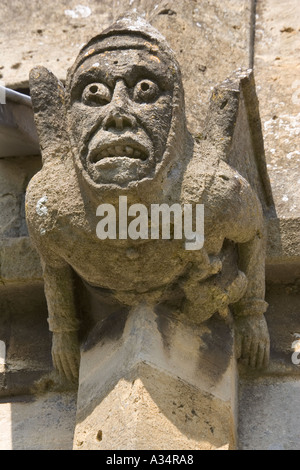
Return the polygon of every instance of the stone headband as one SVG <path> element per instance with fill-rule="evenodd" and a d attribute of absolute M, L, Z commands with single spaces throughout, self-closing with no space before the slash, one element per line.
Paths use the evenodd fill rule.
<path fill-rule="evenodd" d="M 69 69 L 67 81 L 67 85 L 70 87 L 73 76 L 77 69 L 81 67 L 84 61 L 95 55 L 103 53 L 111 50 L 141 49 L 148 50 L 151 54 L 160 56 L 166 61 L 172 64 L 173 72 L 179 79 L 180 75 L 180 69 L 173 52 L 169 47 L 163 37 L 148 25 L 146 31 L 140 30 L 142 22 L 137 22 L 129 25 L 120 21 L 120 24 L 117 23 L 112 27 L 90 40 L 81 50 L 73 66 Z"/>

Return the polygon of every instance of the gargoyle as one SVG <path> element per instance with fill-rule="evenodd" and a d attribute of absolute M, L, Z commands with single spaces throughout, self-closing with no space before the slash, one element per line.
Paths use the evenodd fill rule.
<path fill-rule="evenodd" d="M 162 36 L 145 21 L 124 18 L 91 40 L 83 47 L 68 74 L 65 87 L 44 67 L 35 67 L 30 74 L 30 89 L 43 160 L 43 168 L 31 179 L 26 196 L 26 213 L 29 232 L 41 258 L 49 317 L 49 327 L 53 334 L 52 355 L 55 368 L 70 380 L 76 380 L 80 361 L 78 331 L 84 322 L 84 318 L 79 319 L 75 277 L 80 279 L 91 289 L 101 290 L 129 309 L 143 302 L 157 308 L 172 299 L 173 314 L 183 321 L 199 324 L 218 312 L 222 315 L 232 314 L 236 333 L 237 357 L 253 367 L 262 367 L 269 362 L 269 336 L 264 314 L 266 310 L 264 269 L 265 257 L 264 215 L 259 197 L 251 182 L 230 163 L 228 156 L 234 142 L 235 126 L 239 104 L 239 87 L 222 100 L 220 93 L 212 97 L 207 129 L 201 139 L 193 139 L 187 128 L 180 68 L 172 51 Z M 149 208 L 151 204 L 204 204 L 204 246 L 198 250 L 187 250 L 182 239 L 99 239 L 96 234 L 97 221 L 96 210 L 100 204 L 108 203 L 118 207 L 119 196 L 127 196 L 128 205 L 139 203 Z M 243 79 L 235 76 L 236 84 Z"/>

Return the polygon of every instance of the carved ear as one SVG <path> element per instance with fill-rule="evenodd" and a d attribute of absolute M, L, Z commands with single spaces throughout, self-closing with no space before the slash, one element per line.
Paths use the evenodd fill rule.
<path fill-rule="evenodd" d="M 54 74 L 44 67 L 39 66 L 32 69 L 30 73 L 29 82 L 30 89 L 35 121 L 39 138 L 43 161 L 48 158 L 56 156 L 63 157 L 69 151 L 69 147 L 66 118 L 65 91 L 63 84 L 54 76 Z"/>
<path fill-rule="evenodd" d="M 226 160 L 228 151 L 232 142 L 233 135 L 238 113 L 240 94 L 240 84 L 239 80 L 229 80 L 229 79 L 215 87 L 211 95 L 204 133 L 205 139 L 212 143 L 212 144 L 219 152 L 220 158 Z"/>
<path fill-rule="evenodd" d="M 211 97 L 204 135 L 207 141 L 217 150 L 219 157 L 240 173 L 249 183 L 259 197 L 266 214 L 274 210 L 274 205 L 271 187 L 268 175 L 264 150 L 264 145 L 259 112 L 259 106 L 255 88 L 255 83 L 253 71 L 240 69 L 214 89 Z"/>

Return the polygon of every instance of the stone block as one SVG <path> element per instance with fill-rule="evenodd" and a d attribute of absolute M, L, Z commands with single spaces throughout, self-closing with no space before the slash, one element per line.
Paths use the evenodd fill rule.
<path fill-rule="evenodd" d="M 162 318 L 145 305 L 131 311 L 126 319 L 114 319 L 114 331 L 107 329 L 104 324 L 97 326 L 98 343 L 89 349 L 88 341 L 82 349 L 79 384 L 76 425 L 74 439 L 74 449 L 125 450 L 160 449 L 170 450 L 183 449 L 231 449 L 235 448 L 236 392 L 236 376 L 231 327 L 220 317 L 211 319 L 200 326 L 184 325 L 173 318 Z"/>

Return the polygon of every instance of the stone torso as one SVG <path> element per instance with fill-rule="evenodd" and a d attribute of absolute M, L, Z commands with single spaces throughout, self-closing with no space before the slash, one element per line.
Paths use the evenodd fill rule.
<path fill-rule="evenodd" d="M 39 251 L 46 262 L 54 265 L 69 264 L 80 277 L 92 285 L 120 292 L 134 293 L 143 295 L 154 290 L 159 290 L 186 274 L 191 264 L 197 265 L 198 272 L 204 271 L 204 277 L 209 277 L 209 268 L 202 259 L 202 250 L 194 251 L 185 250 L 183 240 L 117 240 L 98 240 L 96 233 L 96 225 L 99 219 L 96 215 L 96 207 L 82 199 L 76 174 L 70 163 L 68 169 L 58 162 L 50 167 L 45 166 L 32 180 L 28 189 L 30 205 L 27 206 L 27 216 L 31 230 Z M 182 185 L 182 202 L 205 203 L 205 241 L 204 248 L 208 255 L 215 256 L 220 254 L 224 240 L 228 234 L 228 227 L 232 227 L 232 220 L 237 208 L 232 199 L 236 194 L 230 190 L 236 183 L 236 178 L 231 169 L 223 163 L 208 168 L 205 161 L 197 165 L 198 170 L 195 174 L 193 163 L 185 178 L 190 193 L 185 192 L 185 184 Z M 219 190 L 222 203 L 215 197 Z M 220 181 L 226 183 L 226 190 L 224 185 L 220 185 Z M 68 178 L 64 178 L 67 170 Z"/>

